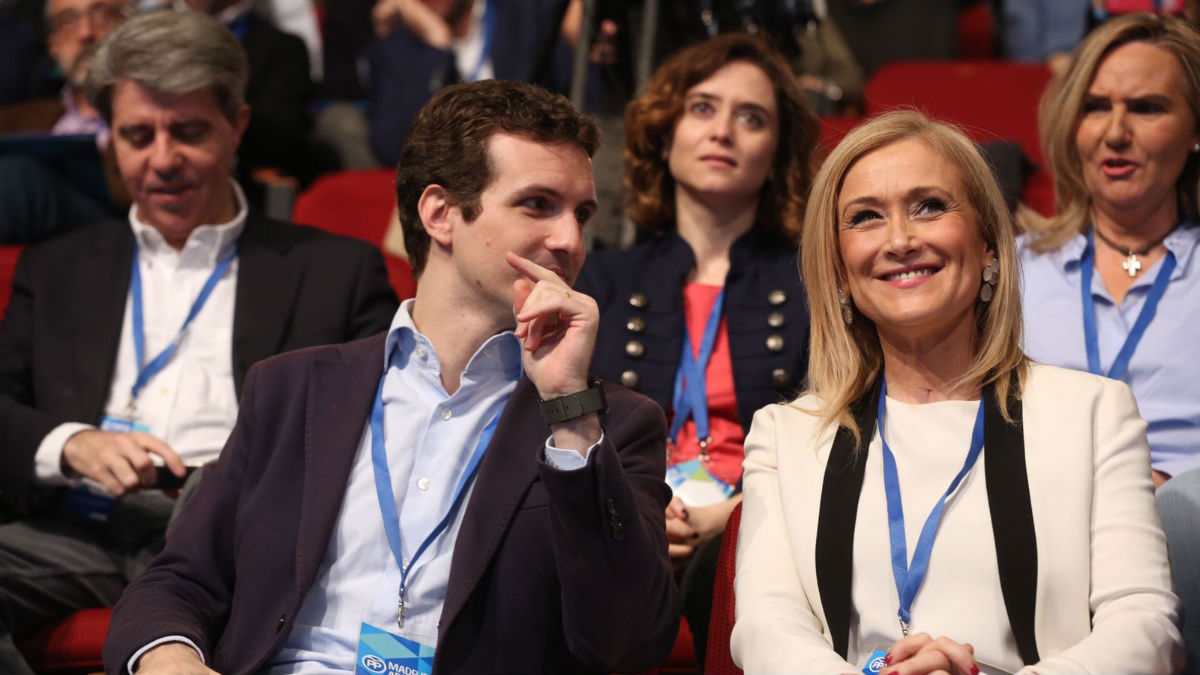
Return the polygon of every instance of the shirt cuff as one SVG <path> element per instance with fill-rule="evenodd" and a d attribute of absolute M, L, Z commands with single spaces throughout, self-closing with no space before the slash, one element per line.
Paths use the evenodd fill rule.
<path fill-rule="evenodd" d="M 71 422 L 61 424 L 56 427 L 42 439 L 35 453 L 34 460 L 34 478 L 40 484 L 50 486 L 70 486 L 79 484 L 79 480 L 66 477 L 62 470 L 62 455 L 65 444 L 73 435 L 81 431 L 95 429 L 92 425 Z"/>
<path fill-rule="evenodd" d="M 204 656 L 200 649 L 189 639 L 183 636 L 177 635 L 170 635 L 155 640 L 149 643 L 134 653 L 127 663 L 127 668 L 129 675 L 134 675 L 134 669 L 139 658 L 145 653 L 151 649 L 160 645 L 173 642 L 183 643 L 193 648 L 196 652 L 201 662 L 206 664 Z"/>
<path fill-rule="evenodd" d="M 544 460 L 553 468 L 562 471 L 576 471 L 585 467 L 593 450 L 599 446 L 604 440 L 604 432 L 602 431 L 600 439 L 595 443 L 588 447 L 584 455 L 580 455 L 577 451 L 560 449 L 552 445 L 553 435 L 549 436 L 545 442 Z"/>

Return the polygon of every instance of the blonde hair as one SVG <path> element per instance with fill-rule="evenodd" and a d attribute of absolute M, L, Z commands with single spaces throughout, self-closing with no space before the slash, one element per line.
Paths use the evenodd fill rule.
<path fill-rule="evenodd" d="M 1186 21 L 1173 16 L 1145 13 L 1134 13 L 1111 20 L 1098 27 L 1074 50 L 1069 68 L 1061 80 L 1052 84 L 1043 95 L 1039 107 L 1039 126 L 1045 159 L 1054 180 L 1057 215 L 1045 220 L 1031 219 L 1027 224 L 1034 232 L 1033 249 L 1039 251 L 1055 250 L 1088 227 L 1092 217 L 1092 200 L 1084 182 L 1075 136 L 1082 117 L 1085 98 L 1101 63 L 1116 49 L 1130 43 L 1141 42 L 1164 49 L 1176 57 L 1185 76 L 1187 102 L 1200 129 L 1200 31 Z M 1177 200 L 1182 213 L 1189 216 L 1197 215 L 1198 181 L 1200 177 L 1200 158 L 1191 153 L 1176 183 Z"/>
<path fill-rule="evenodd" d="M 816 177 L 806 209 L 800 251 L 801 270 L 811 313 L 809 372 L 809 390 L 822 400 L 822 426 L 837 423 L 851 430 L 861 445 L 862 437 L 849 408 L 865 394 L 880 375 L 884 361 L 875 325 L 855 308 L 853 323 L 845 324 L 838 297 L 839 289 L 846 289 L 845 273 L 840 254 L 838 204 L 842 183 L 852 166 L 865 155 L 906 138 L 919 140 L 959 170 L 969 205 L 975 210 L 981 235 L 996 255 L 1001 270 L 991 303 L 976 303 L 976 351 L 970 366 L 956 385 L 995 385 L 997 402 L 1004 417 L 1010 420 L 1006 401 L 1014 385 L 1018 394 L 1028 360 L 1021 348 L 1022 320 L 1013 219 L 993 174 L 974 143 L 956 128 L 913 111 L 893 111 L 870 120 L 849 133 L 823 163 Z"/>

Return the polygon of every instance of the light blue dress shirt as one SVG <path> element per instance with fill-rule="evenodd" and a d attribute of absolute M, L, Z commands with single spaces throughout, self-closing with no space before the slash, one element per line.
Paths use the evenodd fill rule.
<path fill-rule="evenodd" d="M 463 372 L 459 389 L 448 396 L 440 380 L 440 362 L 431 342 L 417 331 L 411 320 L 411 299 L 395 314 L 386 343 L 385 364 L 389 364 L 383 386 L 385 444 L 399 516 L 402 547 L 406 563 L 447 511 L 483 428 L 503 409 L 522 374 L 521 345 L 511 330 L 491 337 L 476 351 Z M 446 531 L 415 562 L 409 578 L 403 630 L 397 628 L 397 596 L 401 574 L 385 536 L 372 466 L 370 424 L 364 426 L 339 516 L 315 582 L 307 594 L 287 639 L 265 668 L 268 673 L 353 673 L 361 621 L 436 647 L 438 625 L 447 588 L 454 546 L 467 505 L 460 509 Z M 568 471 L 585 467 L 586 459 L 577 452 L 552 448 L 547 439 L 544 458 L 552 467 Z"/>
<path fill-rule="evenodd" d="M 1124 381 L 1132 387 L 1142 416 L 1147 420 L 1153 468 L 1171 475 L 1200 466 L 1200 352 L 1200 249 L 1200 225 L 1184 224 L 1169 235 L 1164 243 L 1178 262 L 1155 316 L 1133 355 Z M 1080 233 L 1057 250 L 1040 254 L 1032 251 L 1027 235 L 1018 239 L 1021 268 L 1026 353 L 1037 361 L 1087 371 L 1087 359 L 1082 317 L 1080 263 L 1086 244 L 1086 238 Z M 1106 370 L 1111 366 L 1142 309 L 1150 287 L 1160 269 L 1161 261 L 1143 272 L 1118 306 L 1113 300 L 1099 274 L 1094 276 L 1091 291 L 1096 313 L 1101 366 Z"/>

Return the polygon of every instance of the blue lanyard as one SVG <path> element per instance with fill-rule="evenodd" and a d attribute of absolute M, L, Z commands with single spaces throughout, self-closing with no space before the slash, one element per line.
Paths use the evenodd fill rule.
<path fill-rule="evenodd" d="M 399 524 L 399 515 L 392 489 L 392 484 L 384 440 L 383 423 L 383 405 L 382 396 L 385 373 L 381 378 L 372 410 L 370 422 L 372 438 L 372 459 L 376 490 L 383 520 L 386 537 L 401 573 L 401 579 L 398 593 L 397 626 L 403 628 L 405 594 L 410 572 L 419 558 L 427 549 L 448 527 L 463 504 L 468 487 L 476 476 L 480 463 L 498 424 L 501 414 L 497 413 L 481 432 L 477 445 L 455 490 L 451 506 L 446 514 L 419 546 L 407 565 L 404 565 Z"/>
<path fill-rule="evenodd" d="M 479 59 L 470 76 L 467 82 L 473 82 L 478 80 L 485 63 L 489 57 L 494 33 L 496 17 L 495 16 L 495 0 L 487 0 L 485 7 L 483 19 L 483 44 Z"/>
<path fill-rule="evenodd" d="M 132 310 L 132 329 L 138 373 L 132 386 L 129 406 L 130 414 L 135 409 L 137 396 L 146 383 L 161 371 L 172 358 L 187 328 L 198 314 L 212 293 L 216 285 L 231 265 L 236 253 L 236 246 L 231 246 L 228 252 L 220 259 L 197 296 L 175 338 L 156 356 L 147 364 L 145 355 L 143 296 L 139 260 L 139 248 L 135 240 L 131 280 Z"/>
<path fill-rule="evenodd" d="M 900 601 L 898 614 L 903 635 L 908 636 L 912 605 L 926 575 L 934 541 L 947 499 L 969 472 L 980 456 L 984 441 L 984 406 L 981 398 L 973 428 L 969 449 L 964 465 L 934 506 L 922 527 L 913 555 L 911 568 L 908 563 L 905 527 L 896 460 L 884 436 L 885 419 L 886 383 L 885 378 L 879 397 L 877 417 L 879 434 L 883 447 L 885 493 L 887 505 L 892 568 Z"/>
<path fill-rule="evenodd" d="M 228 26 L 229 30 L 232 32 L 239 42 L 243 42 L 248 31 L 251 18 L 250 11 L 246 11 L 231 22 Z"/>
<path fill-rule="evenodd" d="M 1172 273 L 1177 265 L 1174 254 L 1168 249 L 1160 270 L 1147 294 L 1144 305 L 1118 354 L 1107 373 L 1103 371 L 1100 359 L 1098 333 L 1094 302 L 1091 289 L 1094 272 L 1094 231 L 1088 230 L 1087 241 L 1081 261 L 1081 294 L 1085 340 L 1089 372 L 1098 375 L 1104 375 L 1113 379 L 1123 379 L 1127 371 L 1131 358 L 1156 312 L 1157 305 L 1165 293 Z"/>
<path fill-rule="evenodd" d="M 710 438 L 707 394 L 706 389 L 706 369 L 713 351 L 722 313 L 724 292 L 723 287 L 713 303 L 702 338 L 698 354 L 694 355 L 689 331 L 685 325 L 682 353 L 674 384 L 673 407 L 674 414 L 668 437 L 674 442 L 687 419 L 693 416 L 696 427 L 696 435 L 704 449 Z"/>

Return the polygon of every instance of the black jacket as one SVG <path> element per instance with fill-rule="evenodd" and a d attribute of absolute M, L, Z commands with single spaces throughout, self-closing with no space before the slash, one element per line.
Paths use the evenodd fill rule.
<path fill-rule="evenodd" d="M 128 222 L 113 222 L 88 227 L 25 249 L 16 266 L 10 303 L 0 329 L 0 499 L 23 511 L 28 505 L 36 449 L 47 433 L 64 422 L 99 423 L 110 388 L 129 288 L 134 238 Z M 238 243 L 238 272 L 234 312 L 232 365 L 237 394 L 251 364 L 283 351 L 321 344 L 342 342 L 386 330 L 399 303 L 388 282 L 381 254 L 369 244 L 306 227 L 275 221 L 251 213 Z"/>

